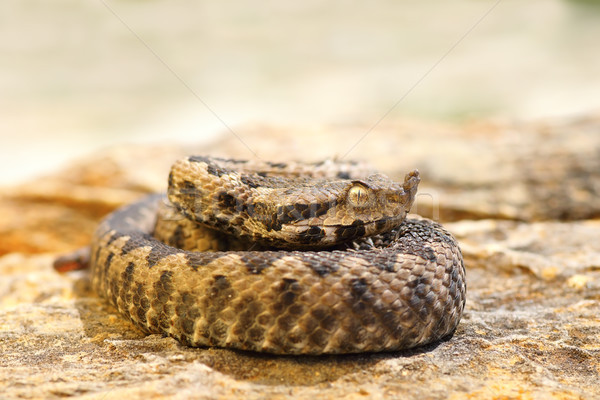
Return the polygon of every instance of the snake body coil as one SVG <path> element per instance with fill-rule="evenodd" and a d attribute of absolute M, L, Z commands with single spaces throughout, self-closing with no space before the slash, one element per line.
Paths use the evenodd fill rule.
<path fill-rule="evenodd" d="M 282 354 L 354 353 L 405 349 L 438 340 L 453 333 L 463 313 L 466 292 L 465 273 L 461 252 L 454 238 L 438 224 L 426 219 L 404 219 L 414 199 L 419 181 L 418 171 L 409 172 L 403 184 L 394 183 L 381 174 L 365 176 L 351 163 L 279 164 L 197 157 L 189 157 L 175 163 L 170 173 L 168 197 L 153 195 L 114 212 L 101 223 L 94 236 L 90 261 L 93 287 L 134 323 L 147 332 L 169 335 L 189 346 L 216 346 Z M 305 169 L 310 169 L 312 176 L 305 176 Z"/>

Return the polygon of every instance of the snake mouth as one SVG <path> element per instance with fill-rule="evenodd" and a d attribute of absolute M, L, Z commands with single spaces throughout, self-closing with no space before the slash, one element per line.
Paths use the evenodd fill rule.
<path fill-rule="evenodd" d="M 365 221 L 358 219 L 353 220 L 352 223 L 313 223 L 309 220 L 305 220 L 297 221 L 292 224 L 286 224 L 289 226 L 297 227 L 300 229 L 304 229 L 308 227 L 318 227 L 324 229 L 332 228 L 333 229 L 364 226 L 363 227 L 373 226 L 377 226 L 384 227 L 396 223 L 398 224 L 404 220 L 405 216 L 396 215 L 398 216 L 384 217 L 376 220 L 370 221 Z"/>
<path fill-rule="evenodd" d="M 349 224 L 345 225 L 341 224 L 309 224 L 307 220 L 300 223 L 292 224 L 283 227 L 283 231 L 291 237 L 291 241 L 297 244 L 324 246 L 329 246 L 358 239 L 359 238 L 372 236 L 392 229 L 400 224 L 405 219 L 395 215 L 395 217 L 382 218 L 374 221 L 368 221 L 356 220 Z"/>

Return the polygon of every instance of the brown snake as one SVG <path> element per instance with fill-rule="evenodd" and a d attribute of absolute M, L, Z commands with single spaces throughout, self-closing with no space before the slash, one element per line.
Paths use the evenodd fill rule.
<path fill-rule="evenodd" d="M 457 327 L 464 308 L 466 291 L 465 270 L 460 250 L 454 238 L 438 224 L 426 219 L 404 219 L 415 198 L 420 177 L 416 170 L 407 175 L 403 184 L 394 183 L 380 173 L 361 177 L 352 163 L 278 164 L 200 157 L 189 157 L 175 163 L 169 177 L 168 201 L 162 195 L 153 195 L 114 212 L 101 223 L 94 235 L 90 260 L 93 287 L 123 314 L 146 332 L 168 335 L 189 346 L 215 346 L 281 354 L 311 354 L 392 351 L 429 343 L 451 335 Z M 304 176 L 306 168 L 312 170 L 312 176 Z"/>

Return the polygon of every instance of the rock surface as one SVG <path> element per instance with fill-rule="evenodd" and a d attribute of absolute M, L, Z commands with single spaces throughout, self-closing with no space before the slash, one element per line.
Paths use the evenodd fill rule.
<path fill-rule="evenodd" d="M 339 147 L 357 142 L 368 130 L 357 127 L 337 127 L 321 131 L 282 130 L 258 126 L 236 132 L 243 142 L 232 136 L 203 148 L 178 147 L 116 148 L 83 159 L 64 171 L 1 192 L 0 203 L 0 383 L 3 398 L 139 398 L 158 397 L 216 399 L 330 398 L 499 399 L 600 398 L 600 205 L 600 117 L 592 116 L 575 120 L 516 125 L 481 123 L 457 128 L 413 123 L 381 127 L 365 136 L 347 157 L 365 159 L 396 179 L 413 167 L 419 168 L 423 178 L 422 197 L 413 211 L 442 220 L 460 241 L 468 272 L 467 308 L 455 336 L 444 342 L 406 352 L 316 357 L 281 357 L 221 349 L 187 348 L 169 338 L 142 334 L 92 291 L 85 270 L 60 275 L 51 268 L 57 254 L 85 245 L 101 215 L 148 192 L 165 190 L 168 167 L 175 158 L 192 153 L 252 158 L 247 146 L 261 158 L 277 161 L 291 158 L 320 159 L 336 155 L 343 157 L 349 149 Z"/>

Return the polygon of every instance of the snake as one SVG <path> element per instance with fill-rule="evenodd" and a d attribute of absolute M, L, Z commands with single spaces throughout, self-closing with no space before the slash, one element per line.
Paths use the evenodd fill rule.
<path fill-rule="evenodd" d="M 93 235 L 89 260 L 92 288 L 144 332 L 172 337 L 184 345 L 194 347 L 216 347 L 277 354 L 333 354 L 396 351 L 432 343 L 453 336 L 463 313 L 466 295 L 465 267 L 457 240 L 437 222 L 408 214 L 416 196 L 420 176 L 417 170 L 409 172 L 400 184 L 383 174 L 364 170 L 359 163 L 328 160 L 315 163 L 280 163 L 201 156 L 189 156 L 175 162 L 169 172 L 167 193 L 154 193 L 114 211 L 103 219 Z"/>

